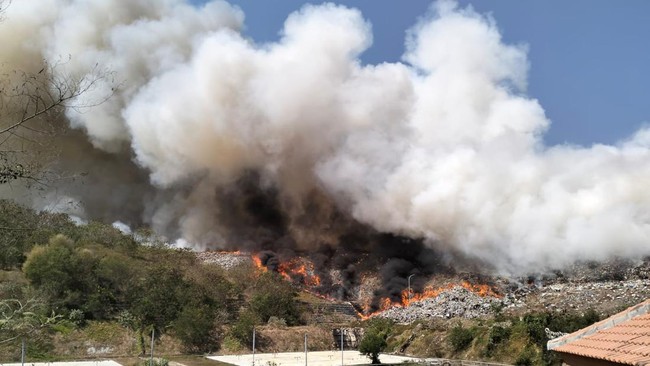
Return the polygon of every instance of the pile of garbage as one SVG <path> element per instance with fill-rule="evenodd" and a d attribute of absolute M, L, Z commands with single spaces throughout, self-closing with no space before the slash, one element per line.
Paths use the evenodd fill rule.
<path fill-rule="evenodd" d="M 196 253 L 197 258 L 204 263 L 215 264 L 223 268 L 228 269 L 232 268 L 245 262 L 250 262 L 251 260 L 250 254 L 237 252 L 211 251 L 205 251 Z"/>
<path fill-rule="evenodd" d="M 399 323 L 409 323 L 417 319 L 434 317 L 441 318 L 454 318 L 458 317 L 467 318 L 477 318 L 493 315 L 500 303 L 500 299 L 488 296 L 483 297 L 462 287 L 456 287 L 443 291 L 437 297 L 428 298 L 412 303 L 405 307 L 399 306 L 393 307 L 379 314 L 378 316 L 391 319 Z"/>

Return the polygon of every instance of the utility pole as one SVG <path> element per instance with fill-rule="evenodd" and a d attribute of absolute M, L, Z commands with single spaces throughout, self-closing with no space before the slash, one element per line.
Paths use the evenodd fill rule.
<path fill-rule="evenodd" d="M 344 364 L 344 341 L 343 332 L 343 328 L 340 329 L 341 343 L 341 366 L 345 365 Z"/>
<path fill-rule="evenodd" d="M 416 275 L 414 274 L 410 274 L 412 275 L 409 275 L 407 280 L 408 284 L 408 304 L 406 305 L 410 305 L 411 301 L 412 292 L 411 289 L 411 278 Z"/>
<path fill-rule="evenodd" d="M 154 342 L 155 328 L 152 329 L 151 342 L 151 348 L 150 365 L 148 366 L 154 366 L 154 360 L 153 362 L 154 354 Z"/>
<path fill-rule="evenodd" d="M 24 366 L 25 356 L 25 342 L 24 337 L 21 342 L 21 366 Z"/>
<path fill-rule="evenodd" d="M 307 366 L 308 363 L 307 358 L 307 354 L 308 350 L 307 345 L 307 334 L 305 334 L 304 338 L 304 342 L 305 360 L 305 366 Z"/>
<path fill-rule="evenodd" d="M 255 364 L 255 344 L 256 336 L 255 327 L 253 327 L 253 340 L 252 344 L 253 352 L 252 359 L 253 357 L 252 365 L 254 366 Z"/>

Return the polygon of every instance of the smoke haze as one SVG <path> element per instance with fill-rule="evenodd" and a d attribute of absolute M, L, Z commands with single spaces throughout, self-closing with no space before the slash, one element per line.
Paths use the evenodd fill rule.
<path fill-rule="evenodd" d="M 259 45 L 241 35 L 245 14 L 223 1 L 213 1 L 197 8 L 181 0 L 22 0 L 12 3 L 0 28 L 3 55 L 2 72 L 15 69 L 37 72 L 46 60 L 60 76 L 82 78 L 105 68 L 112 74 L 80 97 L 79 105 L 91 105 L 112 96 L 94 108 L 66 110 L 66 121 L 80 132 L 70 131 L 59 167 L 91 171 L 89 181 L 59 188 L 82 203 L 87 216 L 150 225 L 156 230 L 198 248 L 262 248 L 260 243 L 270 240 L 298 250 L 340 245 L 353 233 L 387 233 L 412 238 L 430 247 L 482 261 L 499 272 L 513 274 L 561 267 L 577 260 L 602 260 L 616 256 L 634 258 L 650 254 L 650 130 L 643 129 L 616 146 L 543 146 L 542 135 L 550 123 L 538 101 L 526 95 L 528 64 L 526 46 L 505 44 L 493 19 L 450 1 L 437 2 L 408 33 L 402 62 L 363 66 L 358 56 L 373 43 L 371 26 L 359 11 L 334 4 L 308 5 L 287 17 L 279 42 Z"/>

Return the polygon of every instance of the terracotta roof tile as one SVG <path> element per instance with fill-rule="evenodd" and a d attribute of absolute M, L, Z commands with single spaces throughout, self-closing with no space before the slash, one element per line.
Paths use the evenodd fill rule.
<path fill-rule="evenodd" d="M 548 348 L 554 351 L 626 364 L 635 365 L 650 365 L 650 299 L 644 302 L 586 328 L 548 342 Z"/>

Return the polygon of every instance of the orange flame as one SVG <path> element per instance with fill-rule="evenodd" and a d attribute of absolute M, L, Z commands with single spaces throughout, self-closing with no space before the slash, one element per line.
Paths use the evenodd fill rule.
<path fill-rule="evenodd" d="M 261 260 L 257 254 L 253 254 L 251 257 L 253 261 L 253 262 L 258 269 L 264 272 L 266 272 L 268 269 L 263 265 Z"/>
<path fill-rule="evenodd" d="M 287 280 L 292 282 L 297 280 L 302 284 L 309 287 L 318 287 L 321 283 L 321 279 L 315 272 L 313 264 L 305 259 L 295 258 L 287 262 L 281 263 L 278 267 L 278 273 Z M 269 269 L 263 265 L 258 255 L 254 254 L 252 257 L 253 262 L 257 268 L 265 272 Z"/>
<path fill-rule="evenodd" d="M 457 287 L 461 287 L 481 297 L 491 297 L 500 298 L 503 296 L 498 294 L 495 290 L 488 285 L 472 284 L 466 281 L 464 281 L 459 284 L 449 284 L 445 286 L 435 288 L 431 286 L 426 286 L 421 293 L 414 293 L 408 289 L 402 290 L 400 301 L 392 301 L 389 297 L 384 298 L 380 301 L 378 310 L 371 313 L 368 313 L 370 306 L 368 303 L 364 307 L 365 314 L 358 314 L 361 319 L 366 320 L 387 310 L 394 307 L 407 307 L 411 304 L 417 302 L 430 298 L 435 298 L 443 292 Z"/>
<path fill-rule="evenodd" d="M 311 287 L 316 287 L 321 284 L 321 280 L 319 276 L 315 274 L 314 265 L 305 259 L 295 258 L 287 262 L 281 263 L 278 268 L 278 272 L 285 278 L 289 280 L 297 279 L 304 285 Z"/>
<path fill-rule="evenodd" d="M 381 299 L 377 311 L 371 312 L 371 304 L 367 303 L 363 305 L 363 312 L 357 312 L 357 314 L 363 321 L 394 307 L 407 307 L 411 304 L 417 302 L 430 298 L 435 298 L 443 292 L 448 291 L 457 287 L 461 287 L 481 297 L 488 297 L 502 298 L 493 288 L 488 285 L 482 284 L 474 284 L 464 281 L 459 284 L 452 283 L 439 287 L 428 286 L 424 288 L 422 292 L 416 293 L 409 289 L 405 289 L 401 292 L 399 300 L 395 301 L 388 297 Z M 333 301 L 337 301 L 327 296 L 311 290 L 308 288 L 315 288 L 321 285 L 321 279 L 315 272 L 314 265 L 308 259 L 297 257 L 279 264 L 278 269 L 278 273 L 287 280 L 293 282 L 298 281 L 302 284 L 307 287 L 306 291 L 319 297 Z M 262 263 L 258 255 L 254 253 L 252 260 L 256 267 L 265 272 L 269 270 Z"/>

